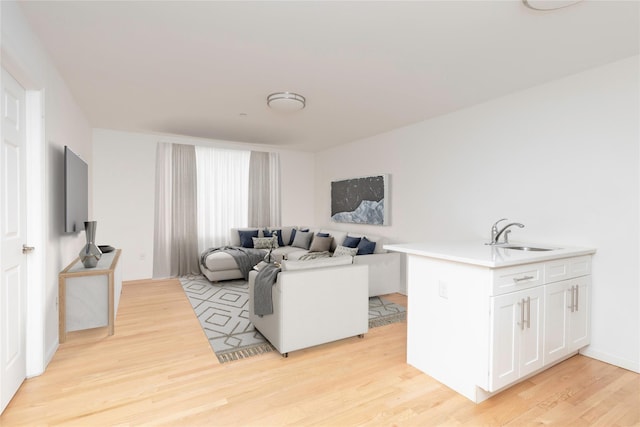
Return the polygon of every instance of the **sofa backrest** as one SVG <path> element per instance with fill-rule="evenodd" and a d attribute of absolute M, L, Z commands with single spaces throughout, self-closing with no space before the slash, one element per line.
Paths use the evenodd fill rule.
<path fill-rule="evenodd" d="M 353 257 L 347 256 L 343 256 L 341 257 L 327 257 L 301 261 L 299 260 L 283 260 L 281 263 L 281 271 L 287 271 L 321 268 L 349 265 L 353 263 Z"/>
<path fill-rule="evenodd" d="M 230 228 L 229 242 L 230 246 L 240 246 L 240 239 L 238 230 L 259 230 L 258 237 L 263 237 L 262 229 L 266 228 L 270 230 L 281 230 L 283 242 L 288 245 L 291 235 L 293 229 L 308 229 L 315 236 L 317 232 L 324 233 L 328 233 L 333 239 L 330 250 L 335 251 L 336 247 L 342 244 L 347 235 L 353 237 L 365 237 L 370 241 L 375 242 L 376 246 L 374 252 L 376 254 L 388 252 L 382 246 L 388 242 L 385 237 L 366 233 L 364 234 L 341 230 L 326 229 L 306 226 L 301 227 L 295 226 L 272 226 L 268 227 L 256 227 Z"/>
<path fill-rule="evenodd" d="M 240 246 L 240 239 L 238 231 L 241 230 L 259 230 L 258 237 L 264 237 L 262 229 L 263 230 L 266 228 L 270 230 L 281 230 L 282 234 L 282 239 L 286 246 L 290 239 L 292 230 L 298 227 L 290 226 L 272 226 L 268 227 L 254 227 L 232 228 L 230 229 L 229 240 L 229 246 Z"/>
<path fill-rule="evenodd" d="M 386 244 L 386 238 L 379 236 L 368 234 L 356 233 L 348 231 L 336 230 L 325 229 L 321 229 L 320 232 L 324 233 L 328 233 L 335 238 L 334 239 L 331 250 L 334 251 L 337 245 L 342 245 L 342 243 L 347 236 L 356 237 L 366 237 L 368 240 L 376 243 L 374 253 L 378 254 L 387 252 L 383 247 L 384 244 Z"/>

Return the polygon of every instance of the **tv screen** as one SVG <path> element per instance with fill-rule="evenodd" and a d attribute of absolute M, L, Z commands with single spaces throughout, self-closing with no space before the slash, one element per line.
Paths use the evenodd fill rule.
<path fill-rule="evenodd" d="M 70 233 L 84 230 L 84 222 L 88 220 L 88 165 L 76 154 L 72 151 L 69 147 L 65 146 L 64 159 L 64 183 L 65 205 L 65 232 Z"/>

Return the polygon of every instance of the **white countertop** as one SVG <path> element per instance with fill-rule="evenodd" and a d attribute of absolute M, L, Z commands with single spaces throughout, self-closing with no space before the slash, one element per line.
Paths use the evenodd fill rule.
<path fill-rule="evenodd" d="M 485 245 L 483 241 L 456 242 L 450 241 L 448 242 L 428 242 L 384 245 L 384 249 L 397 252 L 481 266 L 496 268 L 516 265 L 591 254 L 595 253 L 597 249 L 589 248 L 564 247 L 557 245 L 546 245 L 518 242 L 512 242 L 507 245 Z M 545 251 L 526 251 L 509 249 L 505 246 L 525 246 L 543 248 L 553 248 L 553 250 Z"/>

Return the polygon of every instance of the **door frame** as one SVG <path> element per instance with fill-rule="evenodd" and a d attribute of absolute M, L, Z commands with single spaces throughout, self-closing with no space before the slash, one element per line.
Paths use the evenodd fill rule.
<path fill-rule="evenodd" d="M 0 53 L 2 60 L 1 66 L 25 89 L 26 100 L 27 156 L 27 207 L 27 244 L 36 248 L 27 258 L 27 284 L 26 371 L 27 378 L 37 376 L 43 373 L 54 351 L 50 355 L 46 354 L 45 342 L 46 284 L 47 219 L 49 215 L 45 177 L 46 173 L 46 164 L 45 115 L 45 97 L 44 84 L 38 84 L 24 68 L 19 66 L 10 53 L 3 48 Z"/>

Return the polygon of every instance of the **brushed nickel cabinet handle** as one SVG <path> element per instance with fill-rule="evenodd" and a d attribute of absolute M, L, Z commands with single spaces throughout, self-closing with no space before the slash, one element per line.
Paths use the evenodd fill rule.
<path fill-rule="evenodd" d="M 524 325 L 525 321 L 524 316 L 524 304 L 525 300 L 523 298 L 522 300 L 518 302 L 518 304 L 520 307 L 520 322 L 517 323 L 518 326 L 520 326 L 521 330 L 524 330 Z"/>
<path fill-rule="evenodd" d="M 514 282 L 518 282 L 523 281 L 534 279 L 534 276 L 527 275 L 520 278 L 516 278 L 516 277 L 513 278 Z"/>
<path fill-rule="evenodd" d="M 570 308 L 572 313 L 573 312 L 574 312 L 575 303 L 574 290 L 574 286 L 572 286 L 570 291 L 571 293 L 571 302 L 569 306 L 566 307 L 569 308 Z"/>

